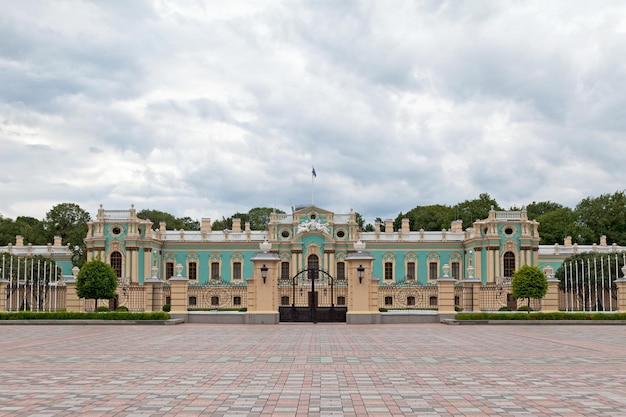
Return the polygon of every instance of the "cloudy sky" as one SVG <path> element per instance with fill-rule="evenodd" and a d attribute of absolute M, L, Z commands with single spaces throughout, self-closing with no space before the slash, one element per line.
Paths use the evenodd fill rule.
<path fill-rule="evenodd" d="M 290 1 L 0 1 L 0 214 L 12 218 L 22 215 L 42 218 L 56 203 L 73 202 L 94 215 L 101 203 L 106 209 L 158 209 L 183 217 L 216 219 L 256 207 L 274 206 L 289 212 L 291 206 L 310 203 L 342 214 L 355 209 L 371 223 L 375 217 L 392 218 L 418 205 L 455 204 L 487 192 L 505 208 L 549 200 L 573 207 L 583 198 L 623 190 L 626 183 L 626 4 L 622 1 Z M 312 189 L 312 165 L 317 173 Z"/>

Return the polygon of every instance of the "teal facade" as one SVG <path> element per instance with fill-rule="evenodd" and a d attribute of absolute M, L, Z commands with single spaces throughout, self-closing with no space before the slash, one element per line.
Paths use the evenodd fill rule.
<path fill-rule="evenodd" d="M 613 251 L 619 248 L 604 245 L 580 248 L 570 244 L 539 245 L 538 222 L 528 219 L 525 211 L 491 211 L 486 219 L 478 220 L 470 227 L 462 231 L 461 221 L 452 222 L 449 229 L 440 231 L 410 231 L 408 219 L 403 220 L 401 228 L 395 231 L 391 220 L 375 225 L 374 232 L 363 232 L 358 229 L 355 212 L 336 214 L 315 206 L 308 206 L 288 214 L 271 214 L 267 230 L 254 231 L 235 218 L 231 230 L 211 230 L 211 219 L 203 219 L 201 231 L 184 231 L 168 230 L 167 225 L 137 218 L 135 210 L 105 210 L 101 207 L 95 220 L 90 223 L 86 242 L 88 259 L 99 257 L 112 265 L 123 281 L 141 283 L 152 276 L 165 280 L 173 276 L 176 265 L 182 265 L 182 274 L 197 284 L 223 284 L 244 285 L 253 273 L 252 257 L 259 252 L 261 244 L 268 243 L 280 259 L 280 278 L 289 279 L 305 269 L 320 268 L 339 280 L 346 276 L 346 257 L 353 252 L 364 251 L 373 256 L 372 272 L 381 284 L 434 284 L 442 276 L 450 276 L 459 280 L 475 278 L 486 283 L 510 279 L 514 270 L 526 264 L 557 269 L 565 259 L 576 251 L 595 250 Z"/>

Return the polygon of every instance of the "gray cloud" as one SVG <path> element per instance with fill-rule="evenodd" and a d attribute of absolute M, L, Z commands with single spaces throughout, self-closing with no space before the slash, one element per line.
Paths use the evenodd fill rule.
<path fill-rule="evenodd" d="M 169 211 L 178 216 L 219 218 L 258 206 L 277 206 L 287 211 L 291 205 L 312 201 L 311 166 L 315 164 L 314 203 L 342 213 L 354 208 L 368 219 L 393 217 L 420 204 L 454 204 L 487 192 L 505 207 L 549 200 L 572 206 L 584 197 L 624 189 L 625 103 L 626 76 L 621 61 L 625 51 L 626 12 L 619 1 L 606 1 L 601 9 L 586 1 L 504 3 L 496 2 L 398 1 L 392 6 L 377 2 L 321 2 L 297 4 L 235 1 L 217 6 L 211 2 L 45 3 L 26 1 L 0 7 L 0 158 L 3 197 L 0 210 L 5 216 L 28 215 L 41 218 L 55 203 L 71 201 L 94 213 L 101 202 L 108 208 L 142 207 Z"/>

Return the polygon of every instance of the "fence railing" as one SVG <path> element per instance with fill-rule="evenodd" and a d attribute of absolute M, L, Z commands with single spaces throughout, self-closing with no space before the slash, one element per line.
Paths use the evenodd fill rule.
<path fill-rule="evenodd" d="M 438 304 L 438 287 L 435 285 L 424 285 L 412 284 L 381 285 L 379 288 L 379 307 L 389 309 L 420 309 L 437 310 Z"/>

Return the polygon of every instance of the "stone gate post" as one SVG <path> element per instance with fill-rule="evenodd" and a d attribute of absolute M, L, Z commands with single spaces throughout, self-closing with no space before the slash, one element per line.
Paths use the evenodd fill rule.
<path fill-rule="evenodd" d="M 247 297 L 248 305 L 246 315 L 246 323 L 251 324 L 278 324 L 280 319 L 279 315 L 278 290 L 278 278 L 280 259 L 276 253 L 268 253 L 271 248 L 271 244 L 267 240 L 260 244 L 262 252 L 256 254 L 252 257 L 253 267 L 253 276 L 247 280 Z"/>
<path fill-rule="evenodd" d="M 371 254 L 362 251 L 365 247 L 364 242 L 358 241 L 355 245 L 356 253 L 351 253 L 346 257 L 348 285 L 348 293 L 346 321 L 349 324 L 377 324 L 381 322 L 379 307 L 378 292 L 378 280 L 373 278 L 372 271 L 374 258 Z"/>
<path fill-rule="evenodd" d="M 181 264 L 176 264 L 176 276 L 169 278 L 171 292 L 170 296 L 171 302 L 170 316 L 173 318 L 182 319 L 186 322 L 188 321 L 188 278 L 181 275 L 183 268 Z"/>

